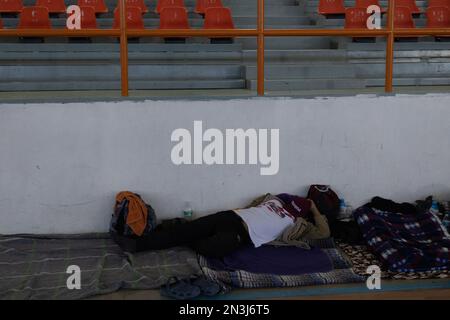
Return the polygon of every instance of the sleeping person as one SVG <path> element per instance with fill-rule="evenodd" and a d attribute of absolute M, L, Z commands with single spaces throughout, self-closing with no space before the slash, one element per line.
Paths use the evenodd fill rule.
<path fill-rule="evenodd" d="M 113 235 L 113 239 L 124 251 L 131 252 L 165 249 L 177 246 L 189 246 L 198 253 L 207 257 L 221 258 L 246 245 L 251 245 L 257 248 L 263 244 L 274 243 L 280 244 L 302 246 L 303 240 L 324 239 L 331 235 L 326 217 L 320 213 L 313 201 L 293 195 L 285 194 L 274 195 L 267 194 L 253 202 L 249 207 L 219 212 L 199 218 L 190 222 L 179 224 L 160 230 L 155 230 L 144 236 L 137 238 L 130 238 L 118 235 Z"/>

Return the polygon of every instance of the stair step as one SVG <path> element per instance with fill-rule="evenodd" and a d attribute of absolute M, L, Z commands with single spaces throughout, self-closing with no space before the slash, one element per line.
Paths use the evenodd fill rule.
<path fill-rule="evenodd" d="M 120 90 L 121 84 L 119 80 L 113 80 L 109 81 L 68 81 L 60 82 L 56 81 L 24 82 L 7 82 L 9 83 L 0 82 L 0 91 L 48 91 L 71 90 Z M 149 90 L 182 89 L 245 89 L 245 81 L 241 79 L 219 80 L 200 80 L 192 81 L 189 79 L 184 80 L 170 81 L 135 81 L 131 80 L 129 83 L 129 90 Z"/>

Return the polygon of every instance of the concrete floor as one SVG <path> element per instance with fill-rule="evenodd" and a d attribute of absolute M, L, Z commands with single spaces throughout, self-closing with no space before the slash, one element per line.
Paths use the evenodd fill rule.
<path fill-rule="evenodd" d="M 214 297 L 211 300 L 252 300 L 256 299 L 293 300 L 371 300 L 380 300 L 401 299 L 408 300 L 412 299 L 417 300 L 450 300 L 450 279 L 434 279 L 432 280 L 388 280 L 382 281 L 382 286 L 381 290 L 368 290 L 365 285 L 360 283 L 356 284 L 313 286 L 289 288 L 246 289 L 236 289 L 227 294 Z M 91 297 L 92 300 L 159 300 L 168 298 L 161 297 L 158 290 L 123 290 L 113 293 Z"/>
<path fill-rule="evenodd" d="M 29 103 L 52 102 L 84 102 L 99 101 L 140 100 L 151 100 L 196 99 L 200 100 L 221 99 L 251 98 L 257 96 L 255 91 L 244 89 L 217 89 L 213 90 L 135 90 L 129 92 L 129 97 L 125 98 L 121 97 L 120 91 L 48 91 L 26 92 L 0 92 L 0 103 Z M 266 92 L 266 97 L 305 97 L 310 98 L 320 96 L 346 96 L 362 94 L 371 94 L 384 95 L 384 89 L 379 87 L 356 90 L 343 89 L 339 90 L 319 90 L 297 91 L 272 91 Z M 417 86 L 411 87 L 396 87 L 393 93 L 404 94 L 450 93 L 450 86 L 431 86 L 421 87 Z"/>

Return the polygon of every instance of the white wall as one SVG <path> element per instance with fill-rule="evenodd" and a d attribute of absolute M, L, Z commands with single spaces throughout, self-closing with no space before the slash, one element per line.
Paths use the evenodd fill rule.
<path fill-rule="evenodd" d="M 450 95 L 428 95 L 421 96 L 374 97 L 370 96 L 306 99 L 261 99 L 214 101 L 147 101 L 143 102 L 0 105 L 0 233 L 62 233 L 106 231 L 113 205 L 115 192 L 128 189 L 140 193 L 146 201 L 153 205 L 159 217 L 174 217 L 180 215 L 185 200 L 191 200 L 194 208 L 200 215 L 245 204 L 255 196 L 268 192 L 289 192 L 305 195 L 308 185 L 315 183 L 328 183 L 354 206 L 360 205 L 376 195 L 392 198 L 399 201 L 410 201 L 432 194 L 439 198 L 450 199 Z M 260 176 L 259 166 L 243 165 L 219 166 L 174 166 L 170 159 L 172 131 L 177 128 L 192 128 L 194 120 L 202 120 L 206 128 L 280 128 L 280 170 L 277 176 Z"/>

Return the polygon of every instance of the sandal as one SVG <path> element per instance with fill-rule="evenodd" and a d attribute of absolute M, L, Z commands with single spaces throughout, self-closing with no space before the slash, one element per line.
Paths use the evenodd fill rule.
<path fill-rule="evenodd" d="M 192 280 L 192 284 L 195 286 L 199 287 L 201 291 L 201 294 L 207 296 L 213 296 L 218 294 L 221 290 L 221 288 L 218 283 L 214 282 L 215 281 L 210 280 L 203 276 L 201 276 Z"/>
<path fill-rule="evenodd" d="M 191 284 L 189 280 L 179 279 L 175 277 L 171 277 L 164 286 L 160 290 L 161 295 L 175 299 L 181 300 L 194 298 L 200 295 L 201 291 L 199 287 Z M 172 281 L 175 280 L 175 282 Z"/>

